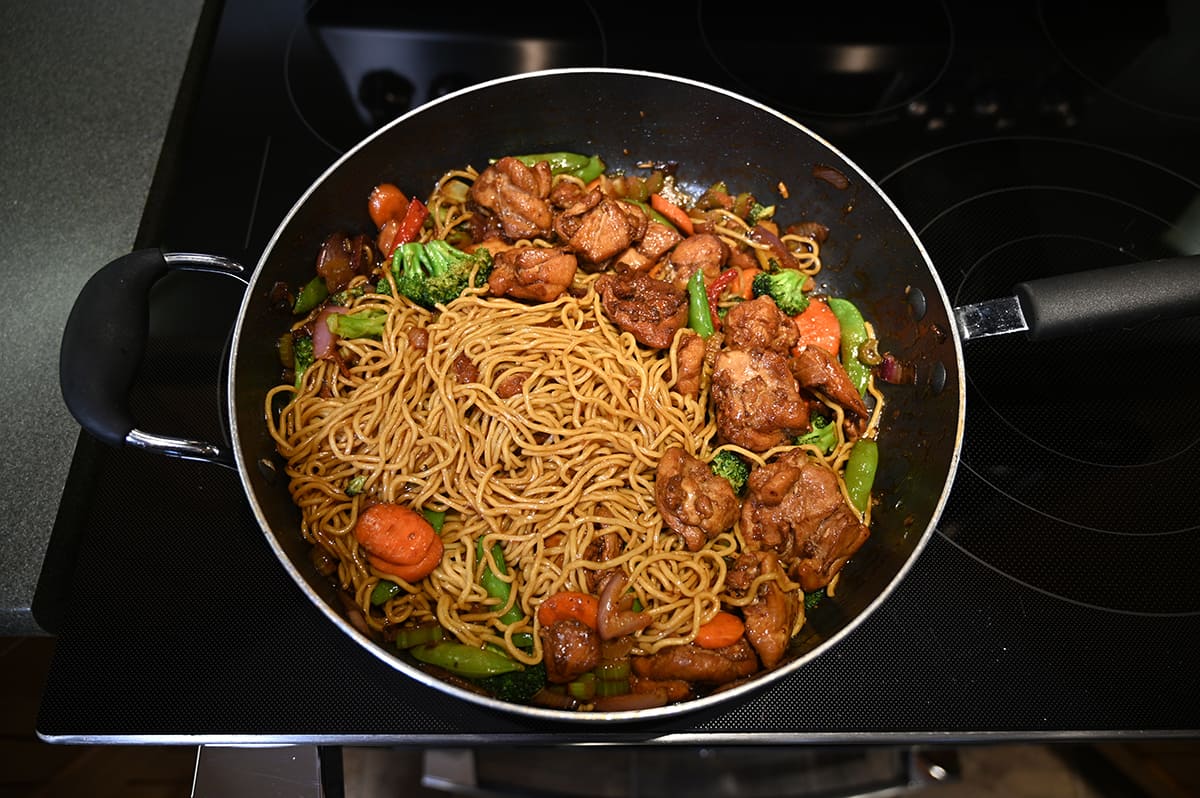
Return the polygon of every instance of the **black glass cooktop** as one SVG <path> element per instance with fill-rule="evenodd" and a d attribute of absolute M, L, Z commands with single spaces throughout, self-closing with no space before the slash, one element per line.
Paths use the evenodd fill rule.
<path fill-rule="evenodd" d="M 1200 728 L 1195 675 L 1200 669 L 1200 490 L 1200 427 L 1189 378 L 1200 341 L 1200 319 L 1195 318 L 1035 345 L 1016 335 L 967 342 L 967 431 L 957 481 L 929 546 L 893 597 L 827 655 L 748 701 L 645 726 L 561 727 L 495 715 L 411 683 L 350 643 L 314 609 L 280 568 L 251 515 L 235 473 L 216 467 L 103 448 L 82 437 L 59 525 L 78 551 L 64 584 L 59 639 L 37 729 L 49 739 L 462 742 L 627 739 L 671 741 L 883 740 L 1194 733 Z M 1187 2 L 1150 2 L 1133 14 L 1069 0 L 987 4 L 923 0 L 868 12 L 850 3 L 742 9 L 710 2 L 646 7 L 633 16 L 602 3 L 414 9 L 404 5 L 230 1 L 212 11 L 211 41 L 201 51 L 182 136 L 163 156 L 164 192 L 148 213 L 143 243 L 230 256 L 254 265 L 279 221 L 312 180 L 363 136 L 417 104 L 473 83 L 514 72 L 566 66 L 614 66 L 668 72 L 720 85 L 775 107 L 824 136 L 876 178 L 918 232 L 956 306 L 1004 295 L 1021 279 L 1200 251 L 1200 13 Z M 190 276 L 160 282 L 153 297 L 151 346 L 133 402 L 144 429 L 203 438 L 222 436 L 218 375 L 240 288 L 217 278 Z"/>

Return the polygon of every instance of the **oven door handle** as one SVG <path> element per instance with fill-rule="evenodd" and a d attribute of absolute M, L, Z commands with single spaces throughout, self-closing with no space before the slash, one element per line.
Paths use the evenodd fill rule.
<path fill-rule="evenodd" d="M 247 284 L 243 265 L 221 256 L 192 253 L 165 253 L 158 249 L 141 249 L 123 256 L 105 265 L 90 278 L 75 301 L 64 328 L 59 363 L 60 388 L 69 411 L 84 429 L 108 445 L 119 447 L 127 445 L 178 458 L 204 461 L 235 468 L 232 450 L 213 443 L 154 434 L 138 429 L 129 406 L 129 394 L 145 353 L 149 330 L 149 291 L 160 278 L 173 271 L 196 271 L 225 274 Z"/>

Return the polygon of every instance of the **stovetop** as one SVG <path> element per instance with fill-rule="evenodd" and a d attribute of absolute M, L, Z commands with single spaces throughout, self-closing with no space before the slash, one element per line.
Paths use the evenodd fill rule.
<path fill-rule="evenodd" d="M 655 724 L 608 727 L 562 726 L 492 714 L 412 683 L 361 650 L 324 619 L 280 568 L 257 526 L 233 471 L 81 442 L 63 510 L 77 518 L 78 554 L 37 730 L 49 739 L 120 741 L 298 741 L 440 743 L 622 740 L 767 742 L 1196 733 L 1200 637 L 1200 490 L 1200 421 L 1187 385 L 1200 330 L 1195 318 L 1037 345 L 1009 335 L 967 343 L 968 409 L 962 465 L 931 544 L 889 600 L 825 656 L 746 701 Z M 921 237 L 955 306 L 1004 295 L 1021 279 L 1200 250 L 1200 10 L 1185 2 L 1150 3 L 1134 13 L 1098 11 L 1073 0 L 996 4 L 917 2 L 867 10 L 851 4 L 754 10 L 707 2 L 646 7 L 634 16 L 598 3 L 424 9 L 368 3 L 229 2 L 221 11 L 183 139 L 161 167 L 174 176 L 162 205 L 148 211 L 150 243 L 256 262 L 274 229 L 311 181 L 368 132 L 419 103 L 481 80 L 544 67 L 611 66 L 669 72 L 741 92 L 800 120 L 874 175 Z M 132 400 L 143 429 L 200 438 L 222 437 L 218 375 L 241 288 L 219 278 L 171 275 L 153 293 L 151 346 Z"/>

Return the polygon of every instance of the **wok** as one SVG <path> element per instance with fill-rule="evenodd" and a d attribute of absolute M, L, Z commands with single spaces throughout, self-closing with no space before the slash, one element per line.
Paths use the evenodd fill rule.
<path fill-rule="evenodd" d="M 428 103 L 379 130 L 344 155 L 312 184 L 279 225 L 252 274 L 221 257 L 142 250 L 120 258 L 97 272 L 82 292 L 65 327 L 59 372 L 66 404 L 84 429 L 113 446 L 135 445 L 173 456 L 211 461 L 237 469 L 254 514 L 280 563 L 331 623 L 397 672 L 467 701 L 532 717 L 579 721 L 661 718 L 737 699 L 802 667 L 837 643 L 875 610 L 912 567 L 931 535 L 953 484 L 964 431 L 965 393 L 962 341 L 980 335 L 1027 328 L 1033 336 L 1081 332 L 1106 324 L 1132 325 L 1148 319 L 1192 313 L 1200 306 L 1194 261 L 1185 259 L 1110 269 L 1078 279 L 1062 278 L 1023 284 L 1010 296 L 969 308 L 953 309 L 923 246 L 907 222 L 872 179 L 830 144 L 792 119 L 726 90 L 671 76 L 614 69 L 570 69 L 531 73 L 484 83 Z M 882 348 L 913 366 L 915 381 L 885 388 L 889 406 L 881 430 L 871 538 L 846 567 L 835 597 L 818 605 L 782 665 L 732 689 L 668 707 L 613 713 L 578 713 L 502 703 L 440 681 L 406 662 L 353 627 L 333 586 L 314 570 L 263 415 L 263 397 L 280 376 L 275 340 L 289 322 L 268 299 L 272 284 L 307 282 L 321 241 L 329 231 L 371 230 L 365 199 L 373 185 L 387 180 L 421 196 L 446 169 L 513 154 L 558 150 L 602 154 L 612 170 L 634 170 L 639 161 L 676 161 L 680 185 L 696 193 L 717 180 L 778 204 L 778 220 L 817 220 L 831 228 L 818 281 L 824 290 L 853 299 L 875 326 Z M 126 400 L 145 342 L 148 290 L 169 269 L 224 271 L 248 282 L 229 348 L 227 407 L 231 446 L 158 436 L 137 429 Z M 819 165 L 847 177 L 848 187 L 813 175 Z"/>

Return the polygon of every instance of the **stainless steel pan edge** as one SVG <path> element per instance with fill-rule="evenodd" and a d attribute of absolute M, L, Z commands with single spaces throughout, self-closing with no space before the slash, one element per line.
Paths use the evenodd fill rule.
<path fill-rule="evenodd" d="M 373 656 L 408 677 L 458 699 L 536 720 L 594 723 L 664 719 L 750 697 L 828 651 L 867 618 L 905 577 L 932 535 L 957 471 L 965 420 L 965 383 L 961 342 L 947 294 L 913 228 L 872 179 L 840 151 L 795 120 L 730 91 L 683 78 L 635 70 L 565 68 L 502 78 L 455 92 L 405 114 L 346 152 L 312 184 L 279 225 L 250 279 L 233 335 L 227 397 L 236 466 L 255 516 L 275 554 L 301 590 L 328 619 Z M 365 198 L 372 185 L 387 178 L 419 194 L 445 169 L 509 153 L 554 149 L 591 150 L 610 156 L 623 150 L 632 159 L 679 160 L 681 177 L 702 181 L 724 176 L 732 186 L 772 195 L 779 179 L 788 181 L 792 199 L 780 201 L 779 218 L 792 220 L 799 204 L 808 203 L 832 229 L 826 276 L 830 288 L 865 302 L 864 312 L 874 320 L 884 346 L 917 363 L 918 385 L 889 388 L 889 405 L 896 420 L 884 423 L 878 492 L 881 498 L 871 540 L 847 570 L 836 602 L 826 601 L 811 617 L 788 662 L 749 682 L 696 700 L 656 709 L 609 713 L 580 713 L 512 705 L 448 685 L 412 666 L 355 629 L 343 614 L 332 586 L 308 566 L 307 547 L 298 534 L 298 514 L 287 496 L 286 478 L 265 429 L 263 397 L 279 372 L 272 343 L 285 321 L 269 310 L 265 297 L 274 281 L 309 275 L 320 240 L 333 229 L 365 229 Z M 808 176 L 817 162 L 835 167 L 852 179 L 854 211 L 823 215 L 819 204 L 830 199 L 832 189 Z M 578 115 L 542 108 L 520 119 L 515 110 L 540 100 Z"/>

